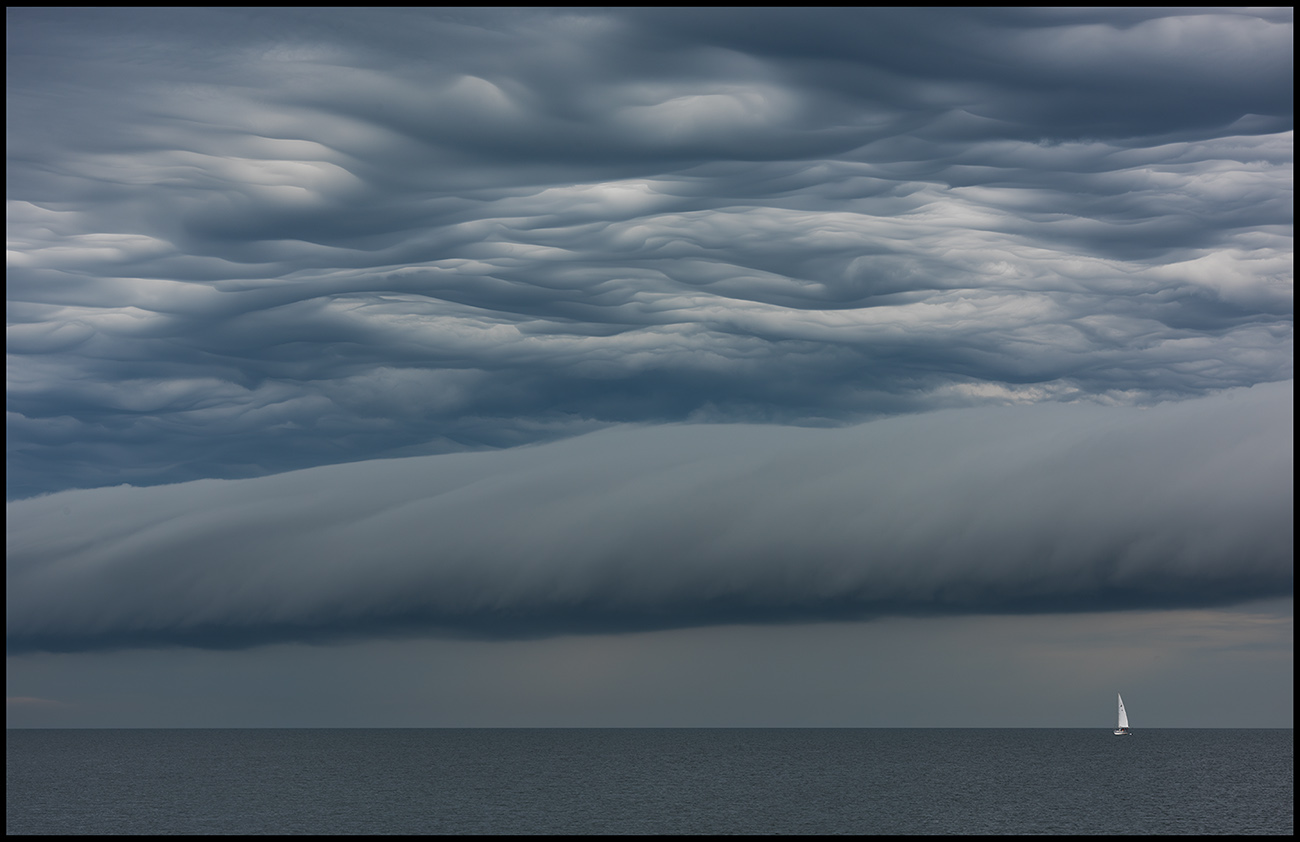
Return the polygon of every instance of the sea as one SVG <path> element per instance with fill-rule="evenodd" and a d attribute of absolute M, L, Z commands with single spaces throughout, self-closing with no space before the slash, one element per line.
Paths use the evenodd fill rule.
<path fill-rule="evenodd" d="M 253 729 L 7 730 L 6 831 L 13 834 L 1291 834 L 1294 830 L 1292 729 L 1150 729 L 1119 738 L 1106 729 Z"/>

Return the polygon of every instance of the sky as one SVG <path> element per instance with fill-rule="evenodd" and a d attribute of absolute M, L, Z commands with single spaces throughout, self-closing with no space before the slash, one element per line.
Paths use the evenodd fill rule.
<path fill-rule="evenodd" d="M 7 9 L 6 560 L 7 727 L 1114 727 L 1116 691 L 1141 727 L 1293 727 L 1293 13 L 1291 9 L 13 8 Z"/>

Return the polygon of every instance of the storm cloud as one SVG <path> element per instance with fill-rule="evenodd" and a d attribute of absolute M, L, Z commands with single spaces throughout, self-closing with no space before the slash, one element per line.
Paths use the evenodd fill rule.
<path fill-rule="evenodd" d="M 555 442 L 555 449 L 336 470 L 228 486 L 216 483 L 55 498 L 69 506 L 198 505 L 189 522 L 212 535 L 211 550 L 152 531 L 135 563 L 98 549 L 152 583 L 156 565 L 232 556 L 215 548 L 243 540 L 225 493 L 299 500 L 294 482 L 352 483 L 369 472 L 401 493 L 434 494 L 424 471 L 512 476 L 538 459 L 589 459 L 583 448 L 672 456 L 728 443 L 832 450 L 884 432 L 734 428 L 625 431 L 621 425 L 693 422 L 834 427 L 909 413 L 993 404 L 1149 406 L 1292 377 L 1292 12 L 1288 9 L 875 10 L 731 9 L 103 9 L 9 9 L 7 33 L 7 493 L 10 500 L 70 489 L 257 477 L 323 465 Z M 589 550 L 573 556 L 568 537 L 523 553 L 534 489 L 505 482 L 485 534 L 454 532 L 466 556 L 565 557 L 555 572 L 508 567 L 519 588 L 538 575 L 555 598 L 544 605 L 504 602 L 526 618 L 596 615 L 630 596 L 596 595 L 593 574 L 647 552 L 667 568 L 645 584 L 684 615 L 706 608 L 666 596 L 697 575 L 738 615 L 769 610 L 778 592 L 791 616 L 836 594 L 855 613 L 863 588 L 910 605 L 923 585 L 829 560 L 798 589 L 785 586 L 799 558 L 837 558 L 835 542 L 929 556 L 933 580 L 952 553 L 915 536 L 828 526 L 795 539 L 721 538 L 710 574 L 693 565 L 695 528 L 664 475 L 640 492 L 656 500 L 594 494 Z M 391 603 L 388 589 L 413 585 L 415 548 L 387 548 L 375 562 L 384 577 L 365 598 L 397 615 L 461 623 L 433 602 Z M 314 555 L 338 559 L 343 580 L 321 574 L 324 601 L 353 569 L 317 538 L 268 523 L 287 595 Z M 125 632 L 113 596 L 74 629 L 63 613 L 19 612 L 21 635 Z M 975 576 L 945 600 L 980 604 L 1089 599 L 1049 578 L 1041 592 L 992 592 Z M 382 546 L 379 522 L 398 516 L 380 494 L 370 526 L 341 515 L 357 498 L 321 500 L 353 547 Z M 607 521 L 655 509 L 681 535 L 629 544 Z M 302 594 L 285 616 L 247 603 L 249 623 L 316 623 L 324 605 Z M 1080 536 L 1051 568 L 1084 577 L 1105 538 Z M 744 547 L 766 558 L 731 591 L 721 583 Z M 473 594 L 477 575 L 443 569 L 429 580 L 450 593 Z M 409 518 L 453 518 L 447 495 L 410 505 Z M 969 539 L 989 557 L 1012 526 L 974 528 Z M 591 481 L 620 487 L 635 467 L 616 460 Z M 1210 585 L 1216 568 L 1187 563 L 1189 593 Z M 212 597 L 212 628 L 224 630 L 237 603 Z M 185 624 L 146 611 L 139 634 Z M 1101 489 L 1065 475 L 1062 494 L 1085 497 Z M 1095 508 L 1081 499 L 1068 528 L 1081 533 Z M 1135 560 L 1102 582 L 1147 571 Z M 23 578 L 36 606 L 54 597 Z M 833 481 L 797 474 L 824 495 Z M 800 513 L 798 501 L 754 503 Z M 845 480 L 854 495 L 885 491 Z M 715 480 L 741 495 L 740 476 Z M 1027 564 L 1028 549 L 996 563 Z M 558 440 L 611 427 L 605 437 Z"/>
<path fill-rule="evenodd" d="M 325 466 L 259 478 L 62 492 L 7 504 L 7 643 L 10 652 L 177 645 L 223 648 L 289 641 L 312 642 L 401 635 L 512 639 L 568 633 L 623 632 L 723 624 L 862 619 L 891 615 L 1021 613 L 1213 606 L 1290 595 L 1293 587 L 1293 390 L 1288 382 L 1142 409 L 1070 404 L 948 410 L 830 430 L 751 425 L 672 425 L 621 427 L 532 447 Z"/>

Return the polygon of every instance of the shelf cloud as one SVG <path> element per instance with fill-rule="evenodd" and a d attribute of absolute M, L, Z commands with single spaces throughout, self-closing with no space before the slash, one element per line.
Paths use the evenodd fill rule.
<path fill-rule="evenodd" d="M 259 478 L 69 491 L 8 503 L 7 642 L 10 652 L 178 645 L 220 648 L 407 635 L 507 639 L 729 624 L 858 619 L 889 615 L 1035 613 L 1220 605 L 1291 594 L 1293 586 L 1292 387 L 1273 383 L 1145 409 L 1066 404 L 948 410 L 830 430 L 751 425 L 623 426 L 533 447 L 324 466 Z"/>

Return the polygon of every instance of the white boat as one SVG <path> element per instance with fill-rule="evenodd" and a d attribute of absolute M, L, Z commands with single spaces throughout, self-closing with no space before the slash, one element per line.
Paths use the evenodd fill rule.
<path fill-rule="evenodd" d="M 1127 715 L 1121 695 L 1117 694 L 1118 700 L 1118 719 L 1117 728 L 1112 732 L 1116 735 L 1131 735 Z"/>

